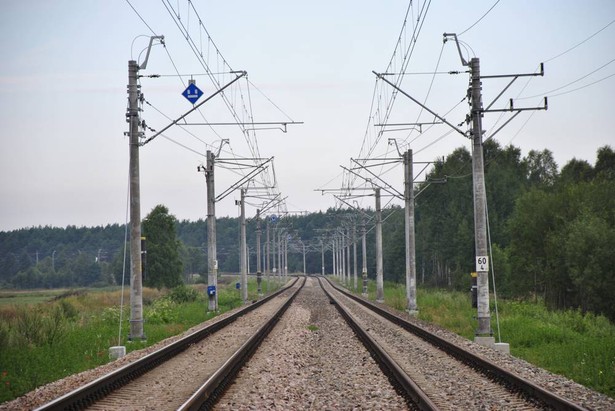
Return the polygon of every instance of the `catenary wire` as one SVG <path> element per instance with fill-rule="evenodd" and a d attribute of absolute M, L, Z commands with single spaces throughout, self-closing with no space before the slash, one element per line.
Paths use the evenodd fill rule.
<path fill-rule="evenodd" d="M 425 97 L 423 101 L 423 105 L 426 104 L 431 92 L 436 76 L 441 60 L 443 54 L 445 43 L 443 43 L 437 61 L 436 66 L 434 70 L 428 90 Z M 423 112 L 425 108 L 421 107 L 417 116 L 415 122 L 418 123 Z M 405 144 L 412 134 L 412 130 L 403 141 L 402 144 Z M 412 141 L 414 141 L 422 135 L 422 133 L 418 133 L 420 134 Z"/>
<path fill-rule="evenodd" d="M 145 25 L 154 35 L 155 36 L 157 36 L 156 32 L 155 32 L 140 14 L 136 9 L 130 2 L 129 0 L 125 0 L 132 9 L 137 15 L 140 19 Z"/>
<path fill-rule="evenodd" d="M 366 130 L 358 157 L 370 158 L 383 135 L 383 129 L 378 132 L 371 143 L 371 145 L 367 144 L 369 138 L 373 133 L 370 131 L 373 120 L 377 115 L 381 122 L 386 123 L 390 115 L 397 94 L 397 90 L 393 90 L 388 98 L 384 115 L 380 118 L 380 103 L 374 111 L 373 99 Z M 424 3 L 418 14 L 417 19 L 418 25 L 414 26 L 410 43 L 405 49 L 402 57 L 399 71 L 403 73 L 407 68 L 421 32 L 426 16 L 432 2 L 430 1 Z M 396 71 L 391 69 L 396 60 L 398 51 L 403 44 L 403 38 L 407 28 L 408 16 L 412 8 L 412 2 L 410 2 L 406 12 L 400 33 L 394 50 L 385 72 Z M 356 182 L 357 176 L 348 176 L 347 179 L 349 188 Z M 398 75 L 394 82 L 398 87 L 401 83 L 403 76 Z M 377 90 L 378 80 L 376 80 L 375 92 Z"/>
<path fill-rule="evenodd" d="M 545 63 L 548 62 L 552 61 L 562 56 L 575 49 L 581 45 L 588 41 L 603 31 L 615 22 L 615 20 L 613 20 L 599 30 L 583 40 L 572 47 L 559 54 L 544 61 Z"/>
<path fill-rule="evenodd" d="M 601 66 L 590 72 L 564 85 L 546 92 L 531 96 L 526 97 L 518 98 L 518 100 L 523 100 L 530 99 L 547 95 L 548 97 L 552 93 L 563 89 L 582 80 L 586 78 L 607 66 L 614 62 L 615 58 L 609 61 Z M 607 79 L 605 78 L 599 81 Z"/>
<path fill-rule="evenodd" d="M 185 26 L 182 22 L 179 10 L 179 4 L 177 12 L 169 1 L 162 0 L 163 4 L 174 22 L 184 37 L 193 53 L 206 71 L 211 81 L 220 89 L 220 83 L 217 78 L 213 75 L 213 71 L 209 67 L 209 52 L 207 55 L 207 62 L 203 56 L 202 47 L 202 39 L 200 53 L 198 47 L 192 37 L 190 32 L 190 28 Z M 250 150 L 255 158 L 260 158 L 255 130 L 248 130 L 242 123 L 240 115 L 236 112 L 236 105 L 228 99 L 226 93 L 222 93 L 221 96 L 231 115 L 235 120 L 239 128 L 242 132 Z M 188 4 L 193 10 L 199 22 L 199 32 L 201 39 L 203 30 L 207 36 L 208 42 L 208 51 L 210 45 L 215 49 L 218 68 L 218 72 L 227 72 L 219 69 L 221 59 L 223 67 L 227 67 L 229 71 L 233 71 L 231 67 L 226 60 L 204 26 L 200 17 L 193 4 L 189 0 Z M 239 84 L 239 88 L 235 90 L 240 93 L 241 107 L 249 117 L 251 122 L 253 122 L 253 116 L 250 110 L 246 106 L 245 98 Z"/>
<path fill-rule="evenodd" d="M 596 84 L 615 76 L 615 73 L 614 73 L 588 84 L 568 91 L 556 94 L 551 95 L 547 96 L 551 98 L 564 95 L 581 90 L 588 87 Z"/>
<path fill-rule="evenodd" d="M 474 27 L 481 21 L 483 20 L 483 18 L 487 16 L 500 1 L 501 0 L 497 0 L 478 20 L 469 27 L 457 35 L 459 36 L 463 35 L 465 33 L 470 30 Z"/>
<path fill-rule="evenodd" d="M 219 84 L 213 76 L 208 64 L 203 57 L 202 52 L 198 53 L 196 44 L 190 34 L 190 30 L 181 23 L 181 19 L 179 15 L 179 10 L 176 12 L 172 5 L 168 2 L 163 0 L 163 4 L 186 39 L 190 47 L 208 73 L 214 84 Z M 235 104 L 226 98 L 226 94 L 222 94 L 223 99 L 232 116 L 234 117 L 243 133 L 247 143 L 254 157 L 260 157 L 256 136 L 256 130 L 252 129 L 247 129 L 240 124 L 240 118 L 235 110 Z M 205 31 L 209 42 L 215 49 L 217 57 L 222 60 L 223 66 L 231 68 L 227 61 L 222 55 L 219 49 L 212 39 L 210 34 L 204 26 L 200 17 L 193 4 L 189 1 L 189 7 L 191 7 L 199 21 L 199 30 Z M 244 111 L 245 115 L 249 116 L 250 122 L 254 122 L 251 105 L 249 103 L 247 108 L 244 95 L 239 85 L 241 105 Z M 250 83 L 247 83 L 248 93 Z M 269 97 L 265 97 L 270 101 Z"/>

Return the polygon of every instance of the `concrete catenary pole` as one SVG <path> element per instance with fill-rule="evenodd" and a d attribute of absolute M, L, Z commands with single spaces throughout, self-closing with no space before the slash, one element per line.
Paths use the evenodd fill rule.
<path fill-rule="evenodd" d="M 277 241 L 278 249 L 277 253 L 278 263 L 278 274 L 277 278 L 280 282 L 282 279 L 283 270 L 282 255 L 282 238 L 281 231 L 282 230 L 278 229 L 277 234 L 278 236 Z"/>
<path fill-rule="evenodd" d="M 288 238 L 286 234 L 284 237 L 283 259 L 284 261 L 284 279 L 285 283 L 287 281 L 288 271 Z"/>
<path fill-rule="evenodd" d="M 342 272 L 341 249 L 340 233 L 336 231 L 335 236 L 335 249 L 336 253 L 335 255 L 335 259 L 337 262 L 337 275 L 340 281 L 340 282 L 344 280 L 344 277 Z"/>
<path fill-rule="evenodd" d="M 269 291 L 269 287 L 270 287 L 269 283 L 270 279 L 271 265 L 270 261 L 271 261 L 270 251 L 271 253 L 270 244 L 270 236 L 269 219 L 266 219 L 266 232 L 265 255 L 265 267 L 267 286 L 267 291 Z"/>
<path fill-rule="evenodd" d="M 271 248 L 272 256 L 272 276 L 274 281 L 276 281 L 276 274 L 277 270 L 276 265 L 276 227 L 274 227 L 272 235 L 272 244 Z"/>
<path fill-rule="evenodd" d="M 306 248 L 305 243 L 302 242 L 303 250 L 303 273 L 305 276 L 306 272 Z"/>
<path fill-rule="evenodd" d="M 347 285 L 348 280 L 347 257 L 347 240 L 344 228 L 341 228 L 340 234 L 341 244 L 341 257 L 343 282 L 344 285 Z"/>
<path fill-rule="evenodd" d="M 415 315 L 418 313 L 416 294 L 416 272 L 415 249 L 415 226 L 413 178 L 413 154 L 411 148 L 404 153 L 404 184 L 405 188 L 404 192 L 405 204 L 405 220 L 406 264 L 406 281 L 407 309 L 410 314 Z"/>
<path fill-rule="evenodd" d="M 245 209 L 245 191 L 246 191 L 243 187 L 240 191 L 240 221 L 241 225 L 240 234 L 240 258 L 241 280 L 241 291 L 243 303 L 246 304 L 248 300 L 247 267 L 247 257 L 246 253 L 247 249 L 246 232 Z"/>
<path fill-rule="evenodd" d="M 384 303 L 383 268 L 383 260 L 382 237 L 382 222 L 381 201 L 380 188 L 375 188 L 376 226 L 376 297 L 376 301 L 380 303 Z"/>
<path fill-rule="evenodd" d="M 129 340 L 145 339 L 143 327 L 142 273 L 141 238 L 140 197 L 139 154 L 139 100 L 140 94 L 138 82 L 138 74 L 140 67 L 136 61 L 130 60 L 128 64 L 128 101 L 127 120 L 129 124 L 129 140 L 130 220 L 130 230 L 131 282 L 130 292 L 131 306 L 130 329 Z"/>
<path fill-rule="evenodd" d="M 346 260 L 346 239 L 342 229 L 340 233 L 341 243 L 341 263 L 342 281 L 345 286 L 347 282 Z"/>
<path fill-rule="evenodd" d="M 322 238 L 321 239 L 321 275 L 324 276 L 325 274 L 325 257 L 324 242 Z"/>
<path fill-rule="evenodd" d="M 256 252 L 257 258 L 256 262 L 257 268 L 256 266 L 257 276 L 257 291 L 259 297 L 263 295 L 262 288 L 262 282 L 261 259 L 261 235 L 260 214 L 260 210 L 257 209 L 256 218 Z"/>
<path fill-rule="evenodd" d="M 219 310 L 218 309 L 217 269 L 218 271 L 216 236 L 215 196 L 215 182 L 214 175 L 215 155 L 209 149 L 206 153 L 206 168 L 205 172 L 207 196 L 207 218 L 208 252 L 208 287 L 214 287 L 215 291 L 213 295 L 209 293 L 208 310 L 211 312 Z"/>
<path fill-rule="evenodd" d="M 347 274 L 347 279 L 348 285 L 350 285 L 351 279 L 351 248 L 350 233 L 350 229 L 351 228 L 347 227 L 346 232 L 346 252 Z"/>
<path fill-rule="evenodd" d="M 340 282 L 342 281 L 341 265 L 340 258 L 340 243 L 339 234 L 336 230 L 335 238 L 335 242 L 336 258 L 335 257 L 336 263 L 336 268 L 337 276 Z"/>
<path fill-rule="evenodd" d="M 364 297 L 368 297 L 367 283 L 368 285 L 367 264 L 367 256 L 366 235 L 366 231 L 365 220 L 363 216 L 361 223 L 362 248 L 362 294 Z"/>
<path fill-rule="evenodd" d="M 488 253 L 486 227 L 486 213 L 485 209 L 486 197 L 482 140 L 482 99 L 480 73 L 480 63 L 479 58 L 472 58 L 470 62 L 471 78 L 471 109 L 473 150 L 472 155 L 473 177 L 474 209 L 475 233 L 475 255 L 477 260 L 482 259 L 486 264 L 477 264 L 478 290 L 477 310 L 478 318 L 478 327 L 476 334 L 480 336 L 491 335 L 489 300 Z"/>
<path fill-rule="evenodd" d="M 358 286 L 357 254 L 357 250 L 356 231 L 356 224 L 357 223 L 353 224 L 352 233 L 353 255 L 353 268 L 354 286 L 353 288 L 356 293 Z"/>
<path fill-rule="evenodd" d="M 337 258 L 335 254 L 337 252 L 337 248 L 335 246 L 335 235 L 334 235 L 332 236 L 331 237 L 331 263 L 333 264 L 332 268 L 333 274 L 333 276 L 337 277 L 337 265 L 336 267 L 337 262 Z"/>
<path fill-rule="evenodd" d="M 338 233 L 338 259 L 339 271 L 342 282 L 345 283 L 345 279 L 344 260 L 345 262 L 344 253 L 344 248 L 343 237 L 341 233 Z"/>
<path fill-rule="evenodd" d="M 337 277 L 337 268 L 336 263 L 337 265 L 336 256 L 336 245 L 335 236 L 333 236 L 331 240 L 332 250 L 332 275 L 333 273 L 334 277 Z"/>

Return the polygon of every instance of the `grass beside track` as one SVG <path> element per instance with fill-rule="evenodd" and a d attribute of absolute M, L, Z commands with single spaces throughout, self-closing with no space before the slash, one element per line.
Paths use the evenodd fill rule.
<path fill-rule="evenodd" d="M 572 310 L 564 311 L 550 311 L 545 308 L 544 304 L 524 301 L 498 300 L 501 341 L 510 344 L 510 351 L 513 356 L 523 359 L 537 366 L 567 377 L 589 388 L 615 398 L 615 325 L 604 317 Z M 470 293 L 419 288 L 417 292 L 418 318 L 425 321 L 439 325 L 468 339 L 474 339 L 474 332 L 477 327 L 476 310 L 471 307 Z M 403 312 L 406 307 L 405 284 L 384 283 L 385 304 Z M 491 322 L 495 338 L 499 342 L 493 299 L 491 299 L 492 317 Z M 375 300 L 376 292 L 375 281 L 370 280 L 368 284 L 369 300 Z"/>
<path fill-rule="evenodd" d="M 216 315 L 207 311 L 207 300 L 204 284 L 170 290 L 143 289 L 144 316 L 145 320 L 144 331 L 148 340 L 128 342 L 130 311 L 129 287 L 125 289 L 121 339 L 119 335 L 120 303 L 121 293 L 119 289 L 53 290 L 18 292 L 0 291 L 0 403 L 12 400 L 42 385 L 85 370 L 91 369 L 109 362 L 108 350 L 110 346 L 125 345 L 127 352 L 141 349 L 184 331 Z M 239 291 L 234 287 L 239 277 L 225 276 L 219 280 L 219 314 L 242 305 Z M 256 278 L 249 278 L 248 294 L 251 301 L 257 299 Z M 281 285 L 272 280 L 268 285 L 263 281 L 263 292 L 276 291 Z"/>

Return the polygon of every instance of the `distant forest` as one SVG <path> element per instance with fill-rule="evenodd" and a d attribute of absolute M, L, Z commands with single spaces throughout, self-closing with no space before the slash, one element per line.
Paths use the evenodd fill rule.
<path fill-rule="evenodd" d="M 582 160 L 573 159 L 559 169 L 550 150 L 531 151 L 523 158 L 520 149 L 511 145 L 502 147 L 492 139 L 484 143 L 485 170 L 489 223 L 497 290 L 501 297 L 539 299 L 554 309 L 574 308 L 603 314 L 615 322 L 615 306 L 611 303 L 615 290 L 615 152 L 609 145 L 598 149 L 594 165 Z M 0 287 L 7 289 L 101 286 L 121 284 L 123 271 L 125 226 L 114 224 L 101 227 L 34 227 L 0 233 Z M 470 288 L 470 274 L 474 266 L 474 244 L 471 154 L 463 147 L 438 160 L 426 179 L 447 181 L 443 184 L 416 184 L 416 239 L 417 281 L 421 286 L 466 290 Z M 174 221 L 185 282 L 190 282 L 206 271 L 207 238 L 205 221 Z M 383 209 L 383 244 L 385 281 L 405 282 L 404 217 L 401 207 Z M 319 244 L 320 229 L 333 228 L 352 219 L 353 211 L 346 209 L 330 209 L 325 212 L 296 216 L 283 216 L 278 222 L 307 244 Z M 217 218 L 217 245 L 220 272 L 239 272 L 239 222 L 237 218 Z M 247 226 L 251 273 L 256 269 L 256 222 L 251 218 Z M 375 237 L 373 229 L 367 236 L 368 276 L 375 278 Z M 321 273 L 321 252 L 307 248 L 306 263 L 308 273 Z M 300 272 L 304 269 L 301 249 L 290 247 L 288 272 Z M 332 254 L 326 252 L 325 271 L 331 274 Z M 126 269 L 126 284 L 130 276 Z"/>

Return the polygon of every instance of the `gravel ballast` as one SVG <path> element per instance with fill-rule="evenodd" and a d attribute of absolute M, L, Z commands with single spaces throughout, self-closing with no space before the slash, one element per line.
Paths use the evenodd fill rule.
<path fill-rule="evenodd" d="M 252 360 L 240 373 L 240 380 L 229 388 L 227 393 L 217 405 L 220 409 L 406 409 L 406 405 L 393 389 L 365 350 L 339 316 L 335 308 L 322 294 L 315 279 L 308 279 L 306 286 L 266 340 L 265 345 L 257 350 Z M 385 309 L 434 333 L 527 379 L 544 388 L 593 410 L 615 410 L 615 400 L 563 377 L 551 373 L 510 355 L 483 347 L 444 329 L 418 320 L 406 314 L 381 305 Z M 92 370 L 86 371 L 43 386 L 15 400 L 0 405 L 0 410 L 29 410 L 40 406 L 82 385 L 148 354 L 180 338 L 176 336 L 145 349 L 132 352 L 123 358 Z M 206 322 L 184 333 L 188 333 L 228 316 L 230 312 Z M 241 398 L 251 398 L 247 402 Z"/>
<path fill-rule="evenodd" d="M 321 410 L 359 409 L 398 410 L 407 409 L 404 399 L 399 396 L 366 350 L 320 288 L 316 279 L 308 278 L 306 285 L 279 323 L 255 353 L 251 360 L 240 372 L 237 379 L 217 404 L 216 410 L 259 410 L 263 409 L 286 410 L 316 409 Z"/>

